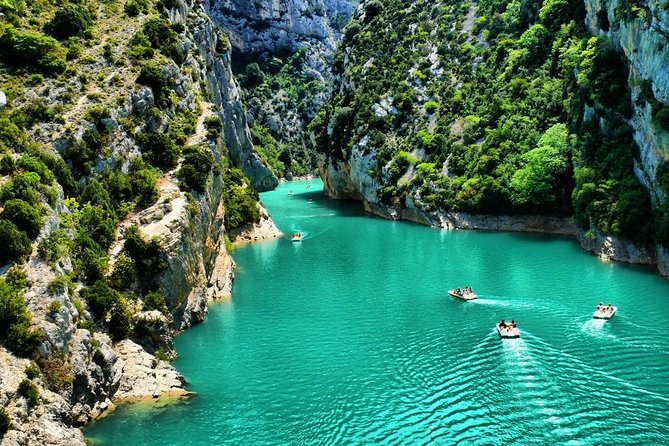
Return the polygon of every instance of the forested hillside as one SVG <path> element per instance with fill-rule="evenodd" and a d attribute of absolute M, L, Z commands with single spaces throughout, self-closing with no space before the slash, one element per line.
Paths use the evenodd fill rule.
<path fill-rule="evenodd" d="M 639 26 L 639 33 L 666 25 L 666 10 L 655 2 L 623 2 L 594 12 L 596 24 L 604 30 L 593 36 L 586 27 L 586 8 L 581 0 L 505 1 L 494 0 L 441 2 L 397 0 L 366 0 L 344 32 L 344 41 L 336 56 L 334 68 L 338 81 L 330 103 L 311 124 L 323 160 L 321 172 L 334 195 L 357 197 L 392 208 L 414 207 L 425 214 L 440 210 L 488 214 L 547 214 L 573 217 L 583 230 L 595 230 L 644 245 L 669 244 L 669 218 L 666 199 L 669 192 L 669 148 L 655 147 L 659 167 L 643 165 L 632 126 L 636 108 L 650 106 L 655 135 L 669 134 L 669 106 L 653 96 L 664 87 L 640 76 L 630 76 L 627 58 L 611 35 L 621 26 Z M 667 50 L 658 42 L 655 53 Z M 646 188 L 639 180 L 650 176 Z"/>

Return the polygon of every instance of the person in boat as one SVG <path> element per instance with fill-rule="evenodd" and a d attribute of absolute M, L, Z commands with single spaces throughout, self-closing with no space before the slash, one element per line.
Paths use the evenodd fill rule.
<path fill-rule="evenodd" d="M 500 327 L 504 328 L 506 327 L 506 323 L 504 319 L 502 319 L 500 323 Z"/>
<path fill-rule="evenodd" d="M 516 325 L 515 320 L 512 320 L 511 323 L 511 328 L 516 328 Z"/>

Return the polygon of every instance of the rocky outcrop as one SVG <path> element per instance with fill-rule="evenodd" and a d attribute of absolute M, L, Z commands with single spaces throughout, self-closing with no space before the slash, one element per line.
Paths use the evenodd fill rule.
<path fill-rule="evenodd" d="M 122 375 L 118 390 L 115 395 L 115 401 L 138 400 L 149 398 L 157 398 L 163 396 L 182 396 L 190 394 L 184 389 L 185 379 L 168 363 L 158 359 L 145 351 L 142 347 L 130 340 L 125 340 L 115 344 L 114 349 L 119 359 Z"/>
<path fill-rule="evenodd" d="M 229 234 L 230 238 L 235 245 L 239 245 L 247 243 L 256 242 L 277 238 L 283 235 L 276 226 L 266 210 L 259 202 L 257 206 L 260 213 L 260 221 L 244 227 L 230 231 Z"/>
<path fill-rule="evenodd" d="M 594 228 L 589 231 L 580 231 L 578 235 L 579 242 L 585 250 L 594 254 L 602 260 L 607 261 L 616 261 L 634 264 L 640 264 L 651 265 L 656 263 L 656 252 L 646 248 L 637 246 L 631 243 L 627 243 L 613 236 L 603 234 Z"/>
<path fill-rule="evenodd" d="M 0 91 L 0 112 L 2 112 L 6 109 L 7 105 L 7 99 L 5 93 L 2 91 Z"/>

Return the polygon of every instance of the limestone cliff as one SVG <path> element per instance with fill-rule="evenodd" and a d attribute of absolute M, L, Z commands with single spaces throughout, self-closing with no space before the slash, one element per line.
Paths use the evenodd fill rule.
<path fill-rule="evenodd" d="M 160 288 L 165 291 L 170 313 L 141 310 L 141 301 L 131 301 L 135 331 L 133 338 L 114 343 L 101 326 L 82 326 L 81 322 L 92 321 L 90 309 L 74 295 L 81 285 L 53 287 L 55 277 L 72 272 L 72 260 L 68 255 L 51 264 L 41 258 L 35 246 L 56 230 L 72 231 L 71 227 L 63 224 L 76 209 L 69 209 L 61 187 L 53 205 L 46 206 L 48 219 L 24 268 L 27 274 L 27 286 L 24 290 L 33 325 L 44 332 L 45 338 L 35 359 L 43 369 L 53 373 L 32 379 L 42 400 L 36 407 L 17 392 L 17 387 L 31 361 L 16 358 L 0 345 L 0 407 L 4 407 L 11 420 L 11 427 L 1 442 L 2 446 L 84 445 L 84 439 L 77 427 L 86 424 L 121 399 L 185 394 L 183 379 L 169 363 L 155 357 L 174 356 L 173 337 L 177 332 L 205 319 L 209 300 L 230 297 L 234 262 L 226 250 L 225 213 L 222 176 L 219 171 L 209 176 L 202 193 L 187 193 L 180 189 L 175 168 L 158 180 L 158 201 L 149 207 L 131 212 L 121 223 L 109 254 L 111 271 L 123 244 L 123 229 L 136 224 L 145 239 L 156 238 L 166 253 L 167 268 L 159 279 Z M 108 115 L 101 121 L 108 135 L 107 146 L 92 168 L 92 174 L 101 174 L 116 167 L 127 170 L 129 162 L 140 153 L 137 134 L 143 131 L 168 132 L 170 119 L 191 110 L 197 115 L 196 132 L 188 138 L 187 145 L 206 147 L 217 165 L 222 165 L 224 157 L 243 170 L 258 191 L 275 188 L 278 181 L 254 151 L 238 86 L 231 70 L 231 50 L 226 39 L 200 3 L 180 0 L 168 12 L 169 21 L 178 30 L 186 57 L 182 67 L 167 59 L 160 74 L 171 81 L 172 91 L 169 103 L 160 115 L 156 115 L 157 91 L 134 82 L 138 74 L 127 68 L 120 69 L 99 56 L 101 47 L 90 48 L 89 63 L 80 68 L 87 73 L 54 82 L 50 79 L 29 87 L 25 94 L 14 96 L 8 106 L 16 110 L 38 97 L 46 97 L 50 104 L 61 109 L 68 128 L 57 122 L 36 123 L 29 131 L 29 137 L 54 154 L 64 153 L 80 144 L 87 129 L 94 127 L 85 111 L 103 99 L 109 107 Z M 112 42 L 123 42 L 137 30 L 138 19 L 117 22 L 109 11 L 101 5 L 98 18 L 101 25 L 114 21 Z M 219 115 L 224 126 L 218 137 L 209 134 L 204 121 L 214 115 Z M 89 75 L 103 81 L 114 78 L 117 87 L 108 89 L 85 84 Z M 64 95 L 65 90 L 82 93 L 72 101 L 72 93 Z"/>
<path fill-rule="evenodd" d="M 292 47 L 305 44 L 326 50 L 326 54 L 322 54 L 323 60 L 333 51 L 337 43 L 338 33 L 351 15 L 353 2 L 348 0 L 264 0 L 251 2 L 243 0 L 210 0 L 211 12 L 213 17 L 229 35 L 232 44 L 242 53 L 252 53 L 273 52 L 282 46 Z"/>
<path fill-rule="evenodd" d="M 314 150 L 306 134 L 307 125 L 327 100 L 327 93 L 331 83 L 331 70 L 335 48 L 340 39 L 343 26 L 348 22 L 356 2 L 352 0 L 285 0 L 275 1 L 211 0 L 209 13 L 229 37 L 235 55 L 239 55 L 236 65 L 238 72 L 243 74 L 246 64 L 259 62 L 265 78 L 264 83 L 256 85 L 251 82 L 244 83 L 242 98 L 248 108 L 252 123 L 257 123 L 267 128 L 271 134 L 300 166 L 310 170 L 314 167 Z M 304 173 L 291 168 L 290 162 L 285 160 L 287 177 L 294 173 Z"/>

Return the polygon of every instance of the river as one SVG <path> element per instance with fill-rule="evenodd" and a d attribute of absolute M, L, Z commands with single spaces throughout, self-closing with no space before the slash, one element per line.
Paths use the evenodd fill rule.
<path fill-rule="evenodd" d="M 359 204 L 326 200 L 319 180 L 284 183 L 274 191 L 261 194 L 261 199 L 283 233 L 302 232 L 303 242 L 280 239 L 242 247 L 233 254 L 238 264 L 232 300 L 212 305 L 207 321 L 176 338 L 179 357 L 175 364 L 196 394 L 190 401 L 175 404 L 125 405 L 84 432 L 95 445 L 195 445 L 458 444 L 668 444 L 669 436 L 669 282 L 648 269 L 603 262 L 581 250 L 573 239 L 529 234 L 439 230 L 403 222 L 393 222 L 365 215 Z M 493 326 L 501 319 L 515 319 L 523 335 L 518 340 L 500 340 Z M 618 313 L 608 323 L 591 319 L 593 311 L 599 301 L 619 306 Z M 448 288 L 471 285 L 481 298 L 469 303 L 448 297 Z"/>

